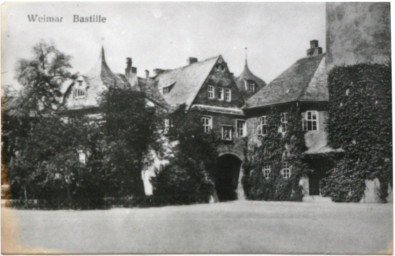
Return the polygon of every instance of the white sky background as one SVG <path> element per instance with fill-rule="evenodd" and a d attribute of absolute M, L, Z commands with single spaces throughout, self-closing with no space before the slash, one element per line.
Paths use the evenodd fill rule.
<path fill-rule="evenodd" d="M 144 69 L 151 71 L 155 68 L 171 69 L 185 65 L 188 57 L 193 56 L 200 60 L 221 54 L 227 62 L 231 72 L 238 76 L 244 67 L 244 48 L 248 46 L 248 59 L 250 70 L 268 83 L 298 59 L 304 57 L 311 39 L 318 39 L 325 52 L 325 3 L 257 3 L 238 3 L 182 2 L 154 3 L 124 2 L 112 3 L 108 2 L 58 3 L 41 3 L 13 4 L 3 10 L 3 54 L 2 65 L 3 84 L 17 85 L 13 78 L 16 61 L 21 58 L 31 58 L 33 45 L 41 39 L 54 42 L 58 49 L 72 56 L 72 64 L 74 71 L 84 72 L 90 69 L 98 59 L 101 45 L 105 48 L 107 63 L 114 73 L 124 73 L 126 57 L 133 57 L 133 66 L 137 66 L 139 75 L 144 77 Z M 50 16 L 64 16 L 63 23 L 32 23 L 28 21 L 27 14 L 34 14 Z M 84 16 L 97 14 L 107 17 L 107 23 L 72 23 L 73 14 Z"/>

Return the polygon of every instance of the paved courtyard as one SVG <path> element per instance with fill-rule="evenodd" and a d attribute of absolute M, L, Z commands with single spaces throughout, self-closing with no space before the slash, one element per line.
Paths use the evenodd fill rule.
<path fill-rule="evenodd" d="M 66 210 L 48 211 L 13 210 L 6 208 L 2 209 L 2 252 L 25 252 L 111 253 L 254 253 L 391 253 L 393 237 L 392 204 L 345 204 L 325 202 L 318 203 L 266 202 L 237 201 L 233 202 L 204 205 L 179 206 L 139 209 L 122 209 L 79 211 Z"/>

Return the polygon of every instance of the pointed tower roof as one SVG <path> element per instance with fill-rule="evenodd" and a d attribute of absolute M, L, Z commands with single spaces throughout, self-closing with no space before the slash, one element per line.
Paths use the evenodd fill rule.
<path fill-rule="evenodd" d="M 123 87 L 123 88 L 128 86 L 122 78 L 113 73 L 106 63 L 104 47 L 102 46 L 99 58 L 95 65 L 87 72 L 82 75 L 87 79 L 89 84 L 93 85 L 95 84 L 99 84 L 103 83 L 106 87 L 116 86 L 114 87 Z"/>
<path fill-rule="evenodd" d="M 247 56 L 247 52 L 246 50 L 245 59 L 245 63 L 244 68 L 240 75 L 236 79 L 236 83 L 245 100 L 252 96 L 252 95 L 263 87 L 267 84 L 260 78 L 253 74 L 249 68 L 248 63 Z M 246 85 L 246 81 L 253 81 L 256 83 L 256 87 L 254 92 L 251 92 L 247 91 Z"/>

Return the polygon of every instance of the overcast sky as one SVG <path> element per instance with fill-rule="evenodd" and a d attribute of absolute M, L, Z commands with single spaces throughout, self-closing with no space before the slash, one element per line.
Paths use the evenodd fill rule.
<path fill-rule="evenodd" d="M 125 57 L 133 57 L 133 66 L 137 66 L 139 75 L 143 77 L 145 68 L 151 71 L 155 68 L 176 68 L 186 64 L 186 59 L 191 56 L 196 57 L 200 60 L 221 54 L 227 62 L 231 72 L 238 76 L 244 67 L 244 48 L 248 46 L 248 59 L 250 70 L 268 83 L 299 58 L 304 57 L 311 39 L 318 39 L 325 52 L 325 3 L 212 3 L 208 2 L 134 3 L 127 2 L 113 3 L 40 3 L 14 4 L 4 9 L 3 52 L 3 84 L 15 84 L 14 71 L 16 61 L 21 58 L 30 58 L 32 54 L 32 46 L 41 40 L 54 42 L 58 49 L 72 56 L 72 63 L 74 71 L 84 72 L 94 65 L 98 58 L 101 46 L 104 46 L 108 63 L 113 72 L 124 73 Z M 28 21 L 27 14 L 65 17 L 62 23 L 32 23 Z M 73 23 L 73 15 L 87 16 L 96 14 L 106 17 L 107 23 Z"/>

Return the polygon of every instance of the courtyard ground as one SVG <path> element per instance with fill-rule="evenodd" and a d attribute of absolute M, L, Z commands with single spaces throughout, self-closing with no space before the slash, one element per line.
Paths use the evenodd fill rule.
<path fill-rule="evenodd" d="M 302 203 L 284 202 L 269 202 L 235 201 L 233 202 L 185 206 L 172 206 L 156 208 L 145 208 L 78 211 L 70 210 L 43 211 L 37 210 L 17 210 L 2 207 L 2 253 L 43 253 L 47 252 L 70 253 L 197 253 L 344 253 L 392 253 L 393 229 L 392 204 L 323 203 L 309 202 Z"/>

